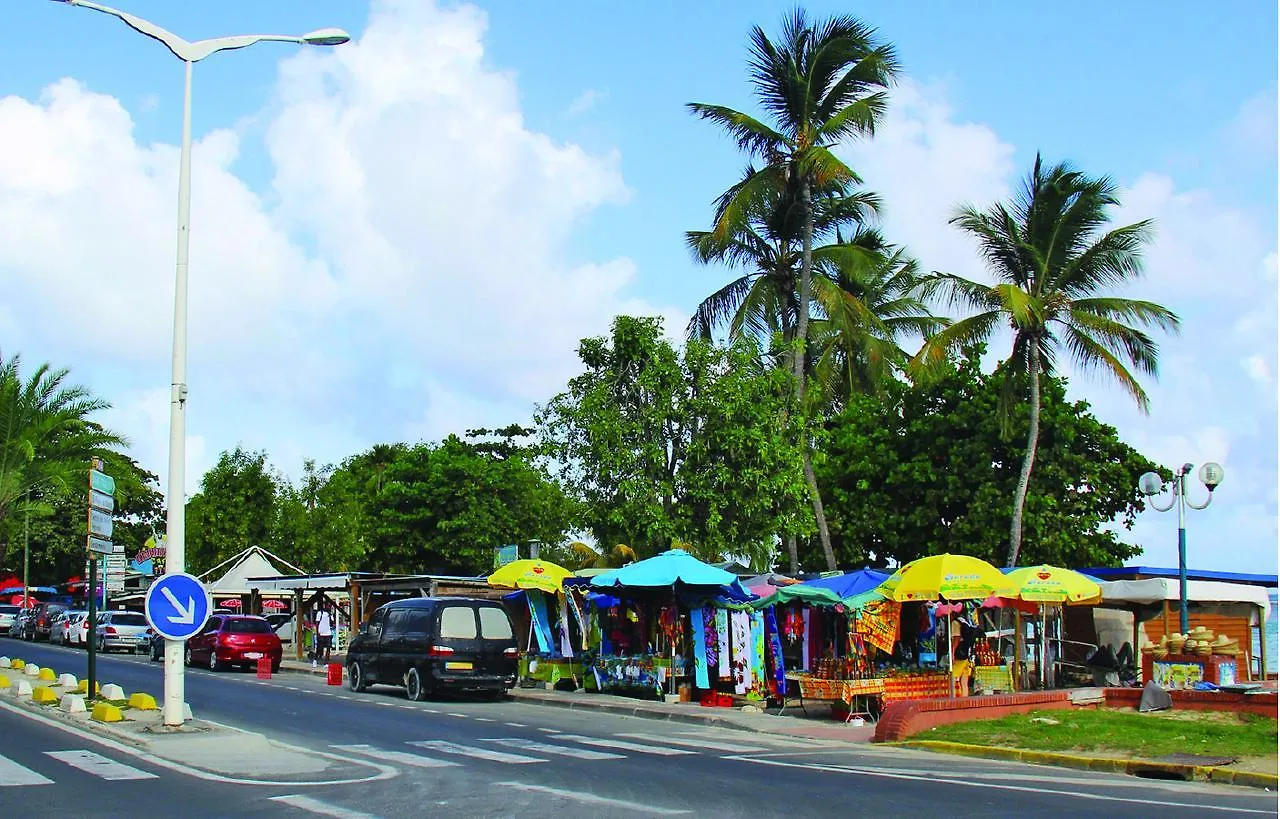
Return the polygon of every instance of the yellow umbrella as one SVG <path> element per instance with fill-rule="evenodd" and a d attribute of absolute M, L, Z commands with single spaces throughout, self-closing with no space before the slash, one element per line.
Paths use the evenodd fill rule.
<path fill-rule="evenodd" d="M 500 587 L 538 590 L 550 593 L 562 591 L 563 580 L 573 575 L 571 571 L 555 563 L 539 560 L 523 559 L 514 561 L 503 566 L 486 579 L 490 586 Z"/>
<path fill-rule="evenodd" d="M 983 599 L 994 594 L 1005 597 L 1014 597 L 1013 585 L 997 568 L 978 558 L 964 555 L 940 554 L 917 559 L 901 567 L 876 590 L 886 597 L 899 602 L 944 599 L 950 600 Z"/>
<path fill-rule="evenodd" d="M 1025 601 L 1049 603 L 1070 603 L 1093 602 L 1100 597 L 1101 591 L 1097 583 L 1080 573 L 1072 570 L 1046 565 L 1016 569 L 1007 575 L 1008 580 L 1013 584 L 1017 592 L 1016 596 Z"/>

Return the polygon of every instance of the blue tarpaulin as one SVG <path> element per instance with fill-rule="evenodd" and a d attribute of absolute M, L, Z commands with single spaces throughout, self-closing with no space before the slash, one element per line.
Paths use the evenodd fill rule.
<path fill-rule="evenodd" d="M 861 570 L 831 577 L 820 578 L 805 581 L 802 585 L 828 589 L 835 592 L 840 599 L 845 599 L 868 591 L 877 587 L 890 577 L 890 573 L 865 568 Z"/>

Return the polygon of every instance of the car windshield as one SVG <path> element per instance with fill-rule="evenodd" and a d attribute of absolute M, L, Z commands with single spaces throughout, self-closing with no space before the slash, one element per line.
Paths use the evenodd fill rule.
<path fill-rule="evenodd" d="M 135 626 L 147 626 L 147 621 L 143 615 L 134 613 L 123 613 L 121 614 L 112 614 L 110 622 L 114 625 Z"/>
<path fill-rule="evenodd" d="M 257 634 L 272 633 L 271 627 L 265 620 L 257 619 L 229 619 L 226 623 L 224 631 L 228 633 L 245 634 Z"/>

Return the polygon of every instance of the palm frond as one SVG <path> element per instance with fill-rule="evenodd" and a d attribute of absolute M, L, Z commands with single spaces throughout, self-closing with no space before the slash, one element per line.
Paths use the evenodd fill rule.
<path fill-rule="evenodd" d="M 1133 399 L 1144 414 L 1149 414 L 1150 408 L 1149 398 L 1139 383 L 1113 352 L 1088 333 L 1079 328 L 1068 325 L 1066 329 L 1066 342 L 1074 360 L 1087 369 L 1107 371 Z"/>
<path fill-rule="evenodd" d="M 787 137 L 747 114 L 735 110 L 726 106 L 698 103 L 689 103 L 688 108 L 701 118 L 718 124 L 736 141 L 740 149 L 754 155 L 769 157 L 790 145 L 790 141 Z"/>
<path fill-rule="evenodd" d="M 1153 239 L 1153 224 L 1149 219 L 1109 231 L 1079 253 L 1062 264 L 1052 287 L 1070 297 L 1089 296 L 1105 288 L 1118 286 L 1140 276 L 1143 271 L 1142 249 Z"/>

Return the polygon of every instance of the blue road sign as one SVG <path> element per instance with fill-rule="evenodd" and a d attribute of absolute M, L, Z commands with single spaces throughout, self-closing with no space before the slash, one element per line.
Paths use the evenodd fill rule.
<path fill-rule="evenodd" d="M 145 600 L 145 615 L 154 630 L 165 638 L 173 640 L 185 640 L 198 632 L 206 622 L 212 609 L 212 601 L 207 591 L 197 578 L 186 573 L 165 574 L 154 582 L 148 590 Z"/>

